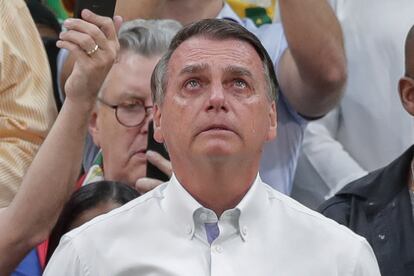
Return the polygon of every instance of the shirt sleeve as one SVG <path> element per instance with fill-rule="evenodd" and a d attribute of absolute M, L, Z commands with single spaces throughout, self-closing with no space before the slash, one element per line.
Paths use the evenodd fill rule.
<path fill-rule="evenodd" d="M 356 262 L 354 268 L 354 270 L 348 275 L 357 276 L 379 276 L 381 275 L 377 261 L 373 251 L 371 247 L 365 239 L 363 239 L 362 245 L 356 258 Z"/>
<path fill-rule="evenodd" d="M 86 266 L 82 264 L 82 260 L 77 252 L 72 240 L 64 235 L 59 245 L 53 254 L 50 260 L 45 269 L 44 276 L 60 275 L 71 276 L 84 276 L 91 275 L 89 271 Z"/>
<path fill-rule="evenodd" d="M 25 173 L 42 142 L 45 138 L 57 115 L 57 111 L 52 90 L 52 83 L 48 60 L 39 35 L 24 1 L 1 1 L 0 16 L 0 207 L 6 207 L 10 203 L 18 189 Z M 10 18 L 19 18 L 19 20 L 10 20 Z"/>
<path fill-rule="evenodd" d="M 323 182 L 323 187 L 327 187 L 326 199 L 332 196 L 338 191 L 350 182 L 367 174 L 367 171 L 362 168 L 344 148 L 340 142 L 335 138 L 338 126 L 339 114 L 339 110 L 335 109 L 329 113 L 324 118 L 309 123 L 305 131 L 302 149 L 302 153 L 310 163 L 305 166 L 301 166 L 301 170 L 297 172 L 304 179 L 310 179 L 314 172 L 318 175 Z M 313 179 L 308 180 L 312 181 Z"/>
<path fill-rule="evenodd" d="M 279 45 L 278 50 L 275 61 L 275 64 L 276 74 L 278 70 L 278 65 L 280 61 L 280 59 L 286 50 L 287 48 L 288 50 L 288 44 L 282 27 L 280 34 Z"/>

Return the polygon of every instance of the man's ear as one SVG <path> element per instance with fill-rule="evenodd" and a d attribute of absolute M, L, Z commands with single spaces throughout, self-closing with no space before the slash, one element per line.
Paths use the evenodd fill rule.
<path fill-rule="evenodd" d="M 154 138 L 157 142 L 162 143 L 164 143 L 164 138 L 162 133 L 161 120 L 161 110 L 158 104 L 155 104 L 154 106 L 153 115 L 154 133 Z"/>
<path fill-rule="evenodd" d="M 92 136 L 94 144 L 100 147 L 100 138 L 99 140 L 100 135 L 100 133 L 99 135 L 100 130 L 98 126 L 98 119 L 97 108 L 95 107 L 93 111 L 89 120 L 89 124 L 88 129 L 90 135 Z"/>
<path fill-rule="evenodd" d="M 409 77 L 404 77 L 400 79 L 399 84 L 399 93 L 402 104 L 406 111 L 413 116 L 414 116 L 414 79 L 413 79 Z"/>
<path fill-rule="evenodd" d="M 270 121 L 269 130 L 267 136 L 267 141 L 269 141 L 275 139 L 277 132 L 277 117 L 276 106 L 276 102 L 274 101 L 272 101 L 271 106 L 269 110 L 269 123 Z"/>

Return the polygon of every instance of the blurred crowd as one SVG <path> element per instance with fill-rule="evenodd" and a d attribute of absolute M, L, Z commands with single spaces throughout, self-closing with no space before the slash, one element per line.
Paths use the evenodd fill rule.
<path fill-rule="evenodd" d="M 177 0 L 25 0 L 0 0 L 0 275 L 195 275 L 414 275 L 414 63 L 414 2 L 409 0 Z M 111 16 L 100 14 L 99 4 L 110 10 Z M 76 17 L 78 6 L 88 7 Z"/>

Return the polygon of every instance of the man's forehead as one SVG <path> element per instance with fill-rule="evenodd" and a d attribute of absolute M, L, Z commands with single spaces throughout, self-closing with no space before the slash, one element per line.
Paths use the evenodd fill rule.
<path fill-rule="evenodd" d="M 230 64 L 234 67 L 238 67 L 258 65 L 262 65 L 261 59 L 254 48 L 247 42 L 237 39 L 230 39 L 220 40 L 203 37 L 193 37 L 183 42 L 174 52 L 171 57 L 169 66 L 175 67 L 175 70 L 182 70 L 187 67 L 186 71 L 198 69 L 199 70 L 218 65 L 223 67 L 230 68 Z"/>
<path fill-rule="evenodd" d="M 100 91 L 99 96 L 104 98 L 108 100 L 115 101 L 118 103 L 123 101 L 127 101 L 131 99 L 140 99 L 145 100 L 146 98 L 150 98 L 150 88 L 149 84 L 134 79 L 133 76 L 129 76 L 126 80 L 124 75 L 116 74 L 113 71 L 112 74 L 108 74 L 108 76 L 105 80 L 102 86 Z"/>

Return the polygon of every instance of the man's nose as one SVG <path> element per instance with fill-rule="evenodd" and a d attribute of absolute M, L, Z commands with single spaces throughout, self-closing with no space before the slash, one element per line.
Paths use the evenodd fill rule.
<path fill-rule="evenodd" d="M 149 123 L 152 123 L 153 115 L 153 110 L 151 109 L 148 113 L 144 120 L 144 122 L 140 130 L 140 132 L 145 134 L 148 133 Z"/>
<path fill-rule="evenodd" d="M 209 97 L 209 110 L 214 109 L 214 110 L 227 109 L 226 106 L 226 102 L 225 91 L 222 85 L 215 85 L 213 86 L 212 86 Z"/>

